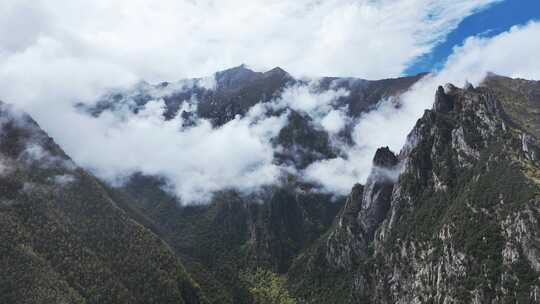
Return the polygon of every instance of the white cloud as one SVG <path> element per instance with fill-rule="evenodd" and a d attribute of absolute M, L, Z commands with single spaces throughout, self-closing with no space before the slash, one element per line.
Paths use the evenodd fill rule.
<path fill-rule="evenodd" d="M 342 195 L 347 195 L 350 191 L 353 185 L 361 181 L 361 176 L 367 173 L 368 175 L 371 168 L 371 163 L 359 162 L 355 162 L 355 159 L 351 156 L 367 156 L 368 151 L 354 151 L 353 153 L 349 153 L 349 158 L 345 159 L 341 157 L 333 159 L 319 161 L 314 163 L 304 170 L 305 179 L 313 181 L 323 186 L 326 191 Z"/>
<path fill-rule="evenodd" d="M 143 110 L 136 115 L 130 112 L 120 113 L 104 112 L 99 118 L 73 113 L 69 120 L 84 124 L 85 130 L 73 130 L 65 134 L 65 147 L 82 166 L 92 169 L 99 176 L 111 181 L 138 171 L 153 175 L 159 175 L 167 177 L 171 187 L 184 203 L 202 203 L 208 201 L 214 191 L 230 188 L 246 191 L 250 191 L 263 185 L 275 183 L 281 169 L 273 163 L 273 148 L 269 140 L 276 136 L 287 120 L 287 112 L 279 117 L 265 117 L 263 105 L 256 106 L 243 118 L 238 117 L 218 128 L 213 128 L 208 120 L 199 119 L 194 127 L 182 128 L 183 121 L 180 115 L 171 120 L 164 120 L 163 115 L 164 105 L 162 100 L 156 100 L 148 103 Z"/>
<path fill-rule="evenodd" d="M 267 116 L 268 111 L 292 109 L 306 113 L 312 117 L 314 126 L 338 132 L 347 121 L 343 109 L 333 110 L 333 105 L 340 97 L 348 96 L 349 92 L 343 89 L 318 92 L 318 81 L 314 80 L 307 83 L 286 88 L 281 96 L 269 103 L 255 105 L 244 117 L 237 117 L 218 128 L 213 128 L 209 120 L 197 119 L 194 127 L 183 127 L 184 122 L 180 114 L 170 121 L 163 118 L 164 102 L 160 98 L 177 90 L 181 91 L 190 86 L 182 82 L 167 87 L 163 90 L 158 90 L 146 84 L 138 85 L 138 89 L 146 94 L 158 98 L 146 104 L 136 115 L 126 107 L 119 107 L 112 111 L 105 111 L 97 118 L 73 111 L 63 112 L 63 123 L 85 126 L 81 128 L 65 129 L 63 124 L 57 126 L 63 128 L 62 145 L 81 166 L 89 168 L 100 177 L 112 182 L 123 182 L 125 178 L 138 171 L 151 175 L 166 176 L 170 188 L 181 198 L 183 203 L 204 203 L 210 199 L 214 191 L 230 188 L 248 192 L 278 182 L 281 173 L 292 169 L 274 164 L 274 151 L 280 148 L 273 146 L 271 139 L 276 137 L 287 121 L 288 111 L 279 116 Z M 180 108 L 196 113 L 197 99 L 185 100 Z"/>
<path fill-rule="evenodd" d="M 226 187 L 252 188 L 273 181 L 278 170 L 273 164 L 269 137 L 279 131 L 285 118 L 263 118 L 253 109 L 249 117 L 236 119 L 218 129 L 212 129 L 208 122 L 200 121 L 197 127 L 179 132 L 180 118 L 164 122 L 160 117 L 159 93 L 140 117 L 125 113 L 127 121 L 106 113 L 96 120 L 73 111 L 73 102 L 94 100 L 110 87 L 128 87 L 144 79 L 152 82 L 210 75 L 217 70 L 246 63 L 259 70 L 280 66 L 298 76 L 338 75 L 371 78 L 386 78 L 399 75 L 411 61 L 430 50 L 465 17 L 499 0 L 328 0 L 271 1 L 209 0 L 190 1 L 162 0 L 155 1 L 129 0 L 62 1 L 58 0 L 5 0 L 0 3 L 0 99 L 13 103 L 30 113 L 51 136 L 81 165 L 93 168 L 102 176 L 112 177 L 138 170 L 168 176 L 185 200 L 204 199 L 208 192 Z M 332 160 L 332 166 L 309 168 L 320 179 L 346 189 L 368 172 L 374 149 L 387 139 L 394 148 L 404 130 L 396 126 L 377 127 L 370 131 L 369 123 L 393 123 L 390 113 L 381 117 L 367 117 L 363 127 L 358 127 L 356 139 L 367 141 L 350 151 L 348 160 Z M 298 87 L 286 92 L 282 99 L 293 108 L 307 112 L 331 134 L 343 129 L 343 112 L 327 106 L 342 92 L 338 90 L 313 94 L 308 87 Z M 207 87 L 215 85 L 211 77 L 201 81 Z M 402 117 L 405 126 L 412 118 Z M 408 111 L 409 115 L 417 115 L 416 109 Z M 384 132 L 394 132 L 385 137 Z"/>
<path fill-rule="evenodd" d="M 344 109 L 335 109 L 328 112 L 322 119 L 320 123 L 326 131 L 330 134 L 336 134 L 343 130 L 347 123 L 349 119 Z"/>
<path fill-rule="evenodd" d="M 314 127 L 323 129 L 331 135 L 335 135 L 344 128 L 349 119 L 346 113 L 347 107 L 338 108 L 337 101 L 341 98 L 349 96 L 351 92 L 342 88 L 337 89 L 333 88 L 326 90 L 322 90 L 320 86 L 320 79 L 309 79 L 302 83 L 285 88 L 281 95 L 273 101 L 272 107 L 274 110 L 287 108 L 307 114 L 312 118 Z"/>
<path fill-rule="evenodd" d="M 68 174 L 65 174 L 61 175 L 57 175 L 52 179 L 54 183 L 60 186 L 66 186 L 72 183 L 76 180 L 75 176 Z"/>
<path fill-rule="evenodd" d="M 313 80 L 309 80 L 308 83 L 295 85 L 287 88 L 283 91 L 280 97 L 276 101 L 276 107 L 289 107 L 294 110 L 301 111 L 308 113 L 312 116 L 317 116 L 324 115 L 332 109 L 332 104 L 341 97 L 345 97 L 349 95 L 348 91 L 344 89 L 332 89 L 320 91 L 319 86 L 319 82 L 318 78 Z"/>
<path fill-rule="evenodd" d="M 380 103 L 377 109 L 362 116 L 357 122 L 353 136 L 355 145 L 346 152 L 346 157 L 333 160 L 315 163 L 306 170 L 308 177 L 325 185 L 328 190 L 344 194 L 348 192 L 347 187 L 341 183 L 365 182 L 370 171 L 372 159 L 377 147 L 388 146 L 394 151 L 398 153 L 405 143 L 406 137 L 425 109 L 431 109 L 437 87 L 449 83 L 462 87 L 467 80 L 477 86 L 483 79 L 489 71 L 506 76 L 540 80 L 540 62 L 537 57 L 540 52 L 540 40 L 535 38 L 540 36 L 540 23 L 532 22 L 525 26 L 515 27 L 508 31 L 492 38 L 478 37 L 471 37 L 460 47 L 455 48 L 442 70 L 436 74 L 426 77 L 401 97 L 401 107 L 397 108 L 393 106 L 392 100 L 385 100 Z"/>
<path fill-rule="evenodd" d="M 466 80 L 474 84 L 478 84 L 485 76 L 486 72 L 491 72 L 502 75 L 515 78 L 536 79 L 540 79 L 540 62 L 537 55 L 540 51 L 540 40 L 536 39 L 540 34 L 540 22 L 531 22 L 524 26 L 516 26 L 508 31 L 492 38 L 474 37 L 467 39 L 464 45 L 455 49 L 453 54 L 448 60 L 443 70 L 437 78 L 461 84 Z"/>
<path fill-rule="evenodd" d="M 268 1 L 212 0 L 185 1 L 169 0 L 148 1 L 140 0 L 91 1 L 29 0 L 4 0 L 0 6 L 0 53 L 8 58 L 38 48 L 57 60 L 93 62 L 113 68 L 123 68 L 130 73 L 152 81 L 177 79 L 199 75 L 208 75 L 220 68 L 227 68 L 245 62 L 258 69 L 265 69 L 280 65 L 295 74 L 354 76 L 377 78 L 399 75 L 411 60 L 426 53 L 466 16 L 498 0 L 329 0 Z"/>

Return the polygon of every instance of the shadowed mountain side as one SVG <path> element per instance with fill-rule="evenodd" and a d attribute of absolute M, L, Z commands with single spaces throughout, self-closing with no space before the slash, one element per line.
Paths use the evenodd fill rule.
<path fill-rule="evenodd" d="M 94 177 L 76 166 L 30 117 L 2 104 L 0 108 L 0 162 L 0 263 L 2 271 L 0 278 L 0 302 L 7 303 L 206 303 L 197 285 L 187 273 L 169 246 L 119 208 L 105 189 Z"/>
<path fill-rule="evenodd" d="M 311 192 L 308 185 L 296 184 L 292 181 L 283 186 L 269 187 L 256 194 L 245 195 L 232 191 L 217 192 L 209 205 L 179 206 L 177 200 L 161 189 L 166 185 L 157 178 L 137 174 L 122 188 L 117 191 L 142 214 L 149 218 L 184 261 L 189 271 L 200 284 L 204 292 L 213 303 L 250 303 L 249 296 L 237 277 L 242 271 L 262 267 L 281 273 L 286 273 L 293 258 L 310 245 L 326 231 L 342 204 L 340 199 L 334 202 L 330 195 Z"/>

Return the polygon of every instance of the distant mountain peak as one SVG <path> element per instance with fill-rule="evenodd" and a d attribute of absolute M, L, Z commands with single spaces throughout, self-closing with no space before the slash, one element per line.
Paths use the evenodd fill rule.
<path fill-rule="evenodd" d="M 396 155 L 388 148 L 390 147 L 380 147 L 376 152 L 373 160 L 373 164 L 376 166 L 383 167 L 390 167 L 394 166 L 398 163 L 398 159 Z"/>
<path fill-rule="evenodd" d="M 242 65 L 221 71 L 216 73 L 215 76 L 218 87 L 226 89 L 234 89 L 243 84 L 259 77 L 260 73 L 255 72 L 247 67 L 244 63 Z"/>
<path fill-rule="evenodd" d="M 220 71 L 216 72 L 216 76 L 229 75 L 239 74 L 244 73 L 257 73 L 252 70 L 245 64 L 242 64 L 237 66 Z"/>
<path fill-rule="evenodd" d="M 266 75 L 278 75 L 289 76 L 290 74 L 286 71 L 280 67 L 276 67 L 264 73 Z"/>

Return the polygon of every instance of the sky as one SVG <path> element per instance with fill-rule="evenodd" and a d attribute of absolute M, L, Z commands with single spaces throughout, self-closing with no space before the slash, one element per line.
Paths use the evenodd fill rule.
<path fill-rule="evenodd" d="M 294 76 L 312 79 L 304 86 L 287 88 L 271 106 L 300 110 L 311 116 L 315 124 L 332 135 L 352 120 L 342 110 L 329 107 L 335 99 L 348 92 L 339 91 L 315 92 L 309 88 L 322 76 L 343 76 L 377 79 L 396 77 L 427 71 L 431 73 L 402 96 L 402 107 L 396 109 L 390 100 L 381 100 L 377 108 L 354 121 L 353 146 L 336 144 L 343 154 L 338 158 L 315 163 L 299 174 L 312 181 L 320 183 L 327 192 L 346 195 L 356 182 L 366 182 L 374 152 L 378 147 L 387 146 L 398 152 L 405 142 L 406 136 L 425 109 L 431 107 L 436 86 L 450 82 L 460 86 L 469 81 L 478 85 L 487 72 L 531 79 L 540 79 L 540 21 L 540 8 L 537 0 L 254 0 L 250 1 L 230 0 L 92 0 L 2 0 L 0 4 L 0 99 L 28 112 L 76 162 L 106 180 L 116 184 L 135 171 L 167 177 L 171 191 L 188 203 L 207 202 L 214 191 L 231 188 L 249 192 L 278 181 L 282 172 L 294 169 L 275 165 L 271 140 L 287 122 L 288 116 L 265 117 L 264 106 L 255 107 L 245 116 L 236 118 L 217 130 L 205 119 L 199 119 L 195 128 L 183 131 L 181 116 L 169 121 L 163 120 L 163 92 L 155 92 L 155 100 L 137 115 L 128 112 L 112 113 L 95 118 L 76 110 L 74 103 L 81 102 L 90 104 L 112 89 L 129 89 L 144 80 L 154 83 L 206 76 L 205 86 L 211 87 L 214 72 L 244 63 L 254 70 L 265 71 L 279 65 Z M 196 100 L 186 100 L 184 107 L 196 107 Z"/>
<path fill-rule="evenodd" d="M 427 54 L 421 56 L 412 62 L 410 66 L 404 71 L 404 74 L 411 75 L 423 72 L 429 72 L 439 70 L 444 64 L 446 60 L 451 54 L 454 47 L 463 44 L 465 40 L 471 36 L 492 37 L 509 30 L 512 26 L 523 25 L 531 21 L 540 19 L 540 1 L 534 0 L 509 0 L 500 2 L 487 7 L 482 10 L 463 19 L 456 29 L 449 33 L 443 42 L 433 48 L 433 50 Z"/>

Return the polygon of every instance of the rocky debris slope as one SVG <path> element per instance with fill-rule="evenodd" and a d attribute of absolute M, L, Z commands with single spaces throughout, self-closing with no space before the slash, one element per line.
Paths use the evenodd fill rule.
<path fill-rule="evenodd" d="M 538 142 L 537 138 L 538 118 L 529 113 L 539 108 L 538 82 L 511 79 L 493 75 L 477 88 L 468 85 L 464 90 L 448 85 L 437 90 L 433 110 L 429 110 L 418 120 L 397 160 L 389 156 L 391 166 L 397 163 L 398 178 L 378 186 L 372 177 L 364 187 L 356 185 L 330 232 L 295 261 L 289 274 L 291 290 L 307 303 L 538 303 L 540 231 Z M 380 170 L 376 157 L 372 176 Z M 378 150 L 377 155 L 390 155 L 388 151 Z"/>
<path fill-rule="evenodd" d="M 196 304 L 205 302 L 197 284 L 193 281 L 168 245 L 122 210 L 110 196 L 107 187 L 73 163 L 57 145 L 39 127 L 30 117 L 4 104 L 0 104 L 0 303 L 177 303 Z"/>

